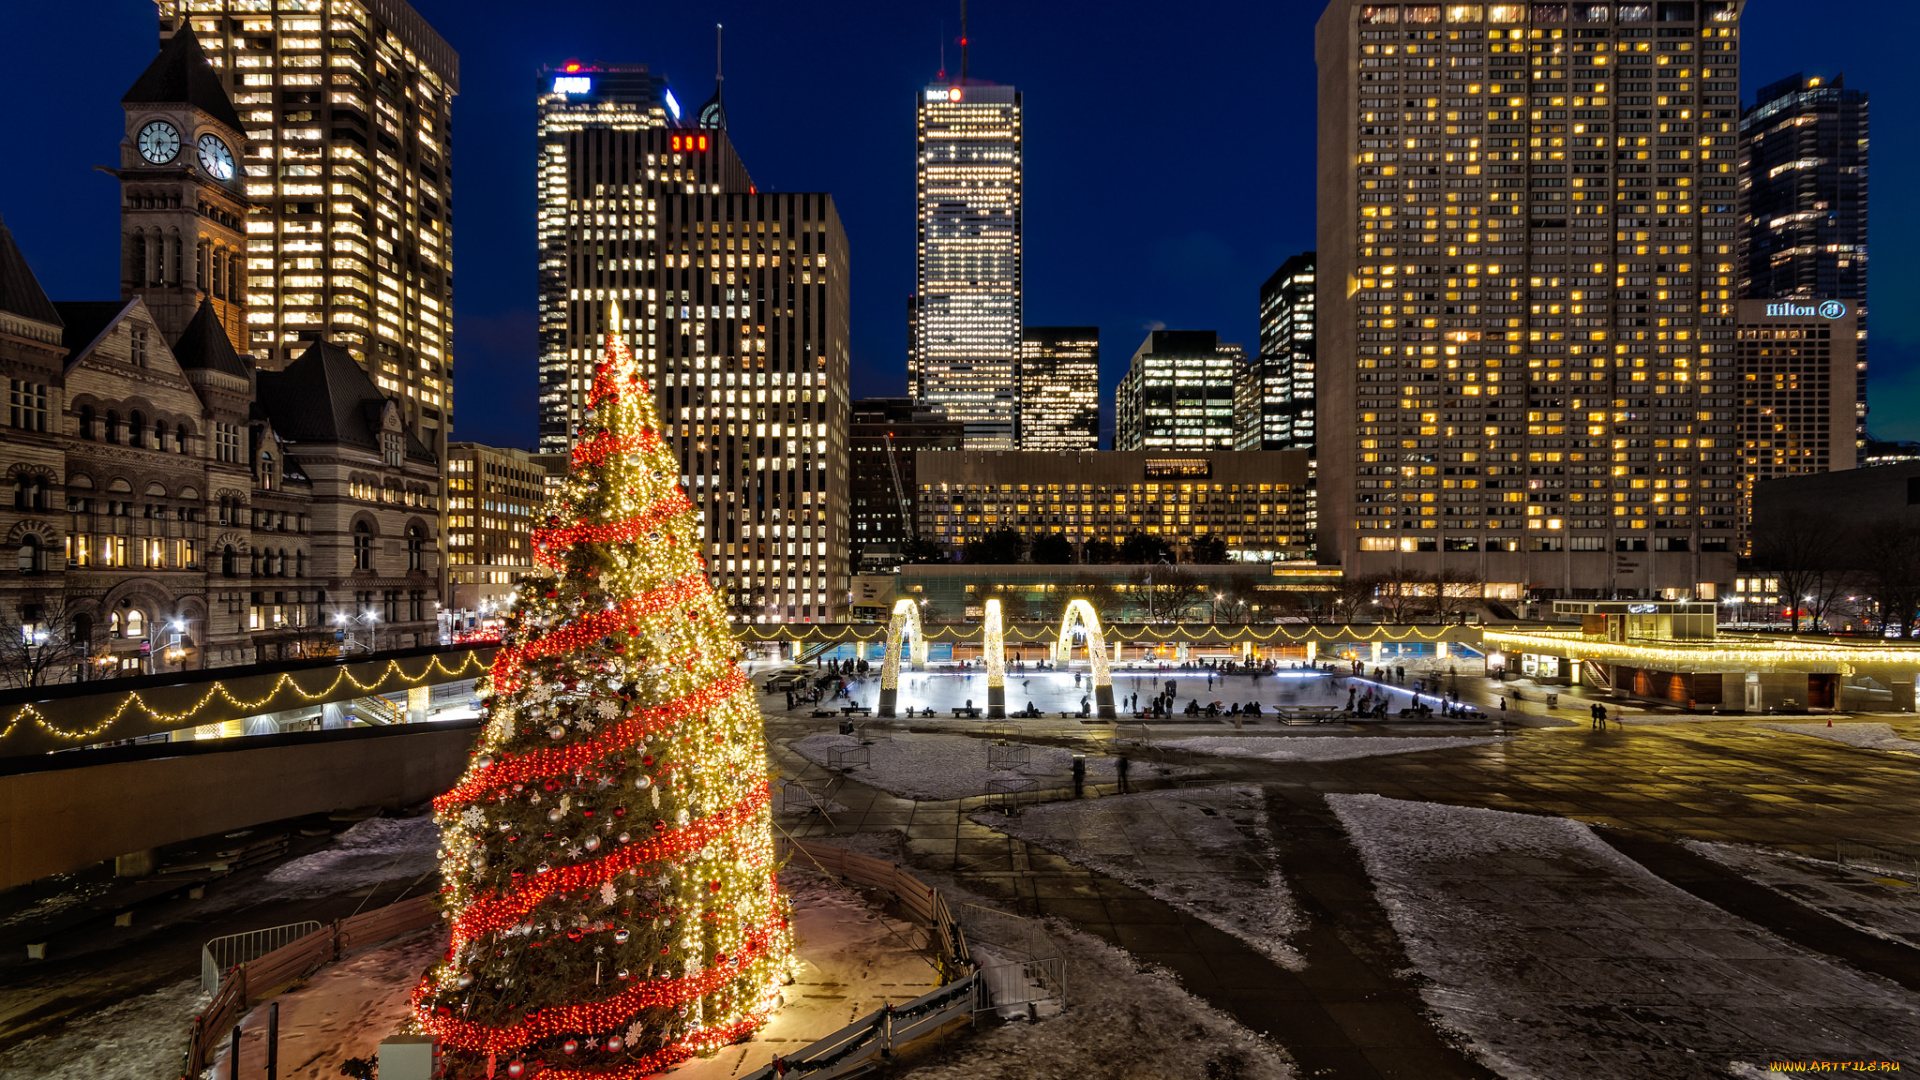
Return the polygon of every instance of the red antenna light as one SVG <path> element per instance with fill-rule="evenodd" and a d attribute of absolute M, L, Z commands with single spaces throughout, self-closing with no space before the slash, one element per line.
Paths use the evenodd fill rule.
<path fill-rule="evenodd" d="M 579 63 L 570 63 L 565 66 L 565 71 L 570 73 L 579 71 L 581 66 Z"/>

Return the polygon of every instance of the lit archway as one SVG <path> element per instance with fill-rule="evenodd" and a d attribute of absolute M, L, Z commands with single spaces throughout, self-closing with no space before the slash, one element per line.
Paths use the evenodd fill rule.
<path fill-rule="evenodd" d="M 928 644 L 921 624 L 918 606 L 912 599 L 900 599 L 895 605 L 890 619 L 883 658 L 878 716 L 895 716 L 903 635 L 908 639 L 903 646 L 910 650 L 910 662 L 916 670 L 925 666 L 928 655 Z"/>
<path fill-rule="evenodd" d="M 1070 660 L 1073 644 L 1072 634 L 1076 625 L 1084 632 L 1091 665 L 1092 682 L 1099 714 L 1103 718 L 1113 718 L 1115 714 L 1109 662 L 1098 616 L 1090 602 L 1083 598 L 1077 598 L 1070 603 L 1063 614 L 1058 637 L 1053 648 L 1053 659 L 1060 664 Z"/>
<path fill-rule="evenodd" d="M 1003 615 L 999 599 L 988 599 L 985 604 L 983 624 L 983 641 L 982 648 L 987 676 L 988 714 L 989 718 L 1003 718 L 1005 714 L 1005 667 Z"/>

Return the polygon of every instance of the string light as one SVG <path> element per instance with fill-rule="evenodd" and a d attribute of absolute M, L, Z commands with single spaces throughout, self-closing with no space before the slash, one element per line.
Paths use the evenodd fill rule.
<path fill-rule="evenodd" d="M 1655 645 L 1614 642 L 1576 632 L 1539 632 L 1525 633 L 1488 630 L 1484 635 L 1485 642 L 1519 652 L 1562 654 L 1578 659 L 1614 659 L 1687 668 L 1713 664 L 1732 671 L 1803 670 L 1830 664 L 1850 675 L 1856 665 L 1886 665 L 1908 668 L 1920 666 L 1920 649 L 1827 645 L 1801 641 L 1785 642 L 1753 641 L 1734 646 L 1712 645 L 1690 645 L 1679 641 Z"/>
<path fill-rule="evenodd" d="M 912 599 L 902 599 L 896 602 L 888 626 L 882 669 L 882 690 L 897 689 L 900 663 L 900 652 L 903 636 L 910 630 L 911 663 L 923 667 L 928 658 L 928 642 L 922 626 L 918 607 Z"/>
<path fill-rule="evenodd" d="M 1092 670 L 1092 686 L 1111 686 L 1110 667 L 1098 616 L 1090 602 L 1083 598 L 1076 598 L 1067 607 L 1063 614 L 1055 647 L 1055 661 L 1064 662 L 1070 659 L 1072 644 L 1071 632 L 1077 623 L 1084 632 Z"/>
<path fill-rule="evenodd" d="M 27 722 L 52 736 L 85 744 L 104 740 L 115 723 L 132 711 L 144 713 L 155 726 L 175 728 L 208 723 L 195 718 L 220 700 L 226 703 L 221 711 L 250 715 L 272 710 L 275 699 L 288 688 L 299 698 L 307 702 L 337 699 L 339 688 L 346 683 L 365 695 L 389 691 L 393 685 L 412 687 L 425 682 L 436 669 L 448 681 L 488 667 L 477 651 L 468 650 L 458 668 L 448 668 L 439 656 L 430 658 L 415 675 L 408 675 L 397 660 L 389 660 L 378 677 L 364 683 L 345 667 L 337 669 L 327 687 L 313 691 L 300 686 L 297 673 L 281 673 L 267 693 L 251 701 L 237 697 L 224 681 L 215 681 L 195 704 L 180 712 L 170 713 L 153 708 L 139 691 L 125 693 L 105 717 L 88 728 L 67 729 L 57 726 L 31 702 L 16 709 L 0 733 L 2 741 Z"/>
<path fill-rule="evenodd" d="M 997 599 L 987 599 L 985 606 L 983 625 L 983 651 L 985 655 L 988 688 L 1005 687 L 1005 660 L 1001 602 Z"/>
<path fill-rule="evenodd" d="M 1343 624 L 1297 629 L 1279 626 L 1263 631 L 1252 625 L 1207 624 L 1200 628 L 1178 623 L 1161 624 L 1116 622 L 1105 626 L 1127 640 L 1239 642 L 1245 640 L 1264 642 L 1364 643 L 1377 640 L 1392 643 L 1478 640 L 1479 630 L 1467 627 L 1422 628 Z M 869 643 L 887 638 L 888 628 L 877 625 L 788 623 L 777 625 L 740 624 L 732 629 L 736 637 L 757 642 L 831 642 L 851 640 Z M 1047 627 L 1015 624 L 1004 628 L 1004 637 L 1027 643 L 1054 641 L 1054 631 Z M 943 623 L 930 629 L 928 641 L 969 640 L 976 634 L 972 626 Z"/>
<path fill-rule="evenodd" d="M 502 647 L 479 691 L 486 720 L 466 775 L 434 804 L 442 835 L 442 899 L 453 927 L 447 952 L 414 989 L 416 1027 L 441 1037 L 456 1075 L 478 1074 L 491 1056 L 519 1055 L 515 1071 L 545 1078 L 640 1078 L 745 1036 L 767 1020 L 792 969 L 792 919 L 775 877 L 764 724 L 697 544 L 698 510 L 678 485 L 679 462 L 658 435 L 654 399 L 626 343 L 609 333 L 567 479 L 553 493 L 534 543 L 553 578 L 521 589 L 506 616 Z"/>

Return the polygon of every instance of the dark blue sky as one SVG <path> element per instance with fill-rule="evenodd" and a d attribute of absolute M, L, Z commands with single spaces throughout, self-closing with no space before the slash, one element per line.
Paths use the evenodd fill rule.
<path fill-rule="evenodd" d="M 949 67 L 957 69 L 957 3 L 520 3 L 491 0 L 413 0 L 462 56 L 461 93 L 455 102 L 456 438 L 530 446 L 535 430 L 534 73 L 539 64 L 573 59 L 649 63 L 691 108 L 711 93 L 714 22 L 728 25 L 728 109 L 735 142 L 762 189 L 833 192 L 853 246 L 853 392 L 860 397 L 904 392 L 904 297 L 913 290 L 913 95 L 937 70 L 944 23 Z M 973 75 L 1021 87 L 1027 112 L 1026 321 L 1100 325 L 1107 427 L 1112 427 L 1112 388 L 1148 324 L 1219 330 L 1229 339 L 1254 343 L 1257 287 L 1287 255 L 1313 246 L 1314 25 L 1320 0 L 1067 3 L 1056 0 L 973 0 Z M 90 167 L 117 161 L 121 96 L 157 48 L 151 0 L 83 0 L 67 4 L 10 4 L 4 18 L 11 59 L 0 71 L 0 96 L 12 102 L 9 167 L 0 170 L 0 210 L 50 293 L 59 300 L 114 296 L 118 231 L 115 182 Z M 1901 301 L 1920 284 L 1920 200 L 1911 195 L 1920 160 L 1911 41 L 1920 29 L 1920 5 L 1864 0 L 1837 9 L 1757 1 L 1746 8 L 1745 93 L 1791 72 L 1838 73 L 1874 96 L 1872 428 L 1879 437 L 1920 438 L 1920 307 Z"/>

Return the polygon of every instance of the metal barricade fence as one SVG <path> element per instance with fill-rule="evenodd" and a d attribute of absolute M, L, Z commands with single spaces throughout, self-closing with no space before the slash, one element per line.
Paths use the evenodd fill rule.
<path fill-rule="evenodd" d="M 256 959 L 322 929 L 322 924 L 316 921 L 302 922 L 214 938 L 205 944 L 201 952 L 203 991 L 210 993 L 217 991 L 223 973 L 239 965 Z"/>
<path fill-rule="evenodd" d="M 1920 850 L 1905 845 L 1849 838 L 1836 841 L 1836 860 L 1841 866 L 1866 870 L 1920 884 Z"/>

